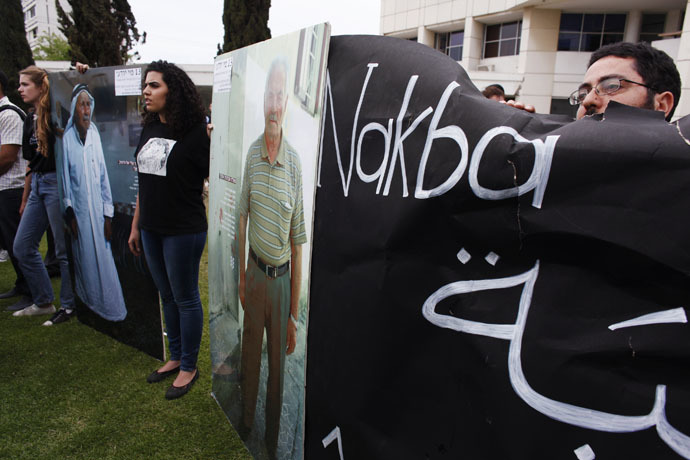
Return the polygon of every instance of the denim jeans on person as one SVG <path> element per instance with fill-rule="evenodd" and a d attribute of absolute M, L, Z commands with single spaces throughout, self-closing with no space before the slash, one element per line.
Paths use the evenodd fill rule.
<path fill-rule="evenodd" d="M 55 252 L 60 266 L 61 280 L 60 302 L 62 308 L 74 309 L 74 297 L 65 245 L 63 221 L 59 199 L 57 176 L 56 172 L 42 173 L 34 172 L 31 176 L 31 191 L 18 228 L 13 247 L 14 255 L 17 259 L 31 292 L 33 302 L 39 306 L 52 303 L 54 299 L 54 295 L 50 279 L 39 250 L 39 244 L 49 225 L 52 230 L 55 241 Z"/>
<path fill-rule="evenodd" d="M 203 311 L 198 286 L 199 266 L 206 239 L 206 232 L 177 235 L 165 235 L 141 229 L 141 238 L 146 259 L 153 279 L 159 291 L 163 307 L 171 360 L 181 362 L 180 368 L 184 371 L 193 371 L 196 367 L 203 326 Z"/>

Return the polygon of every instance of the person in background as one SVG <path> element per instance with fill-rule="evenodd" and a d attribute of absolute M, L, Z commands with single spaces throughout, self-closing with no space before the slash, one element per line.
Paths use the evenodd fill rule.
<path fill-rule="evenodd" d="M 31 290 L 33 304 L 21 310 L 14 312 L 13 316 L 28 316 L 54 314 L 44 325 L 49 326 L 69 320 L 74 314 L 74 299 L 65 244 L 62 217 L 60 208 L 54 148 L 55 137 L 50 117 L 49 79 L 46 71 L 35 66 L 30 66 L 20 72 L 20 85 L 18 91 L 24 102 L 34 107 L 24 123 L 22 149 L 23 156 L 29 162 L 21 208 L 23 212 L 13 247 L 15 256 Z M 53 304 L 54 294 L 48 273 L 38 250 L 40 241 L 48 226 L 52 229 L 55 240 L 55 250 L 60 266 L 61 273 L 60 308 L 57 312 Z"/>
<path fill-rule="evenodd" d="M 16 280 L 13 287 L 8 291 L 0 294 L 0 299 L 7 299 L 21 295 L 19 300 L 7 308 L 8 311 L 18 311 L 33 304 L 30 290 L 13 251 L 13 244 L 21 216 L 20 209 L 24 187 L 27 162 L 22 156 L 21 150 L 23 127 L 23 120 L 27 116 L 20 108 L 10 102 L 5 93 L 9 82 L 5 73 L 0 70 L 0 245 L 12 264 L 16 275 Z"/>
<path fill-rule="evenodd" d="M 504 88 L 499 84 L 493 84 L 488 86 L 482 91 L 482 95 L 487 98 L 507 105 L 516 108 L 527 111 L 527 112 L 534 113 L 535 109 L 533 105 L 523 103 L 512 99 L 506 101 Z"/>
<path fill-rule="evenodd" d="M 135 155 L 138 167 L 139 193 L 128 244 L 133 254 L 140 255 L 143 248 L 149 268 L 162 300 L 171 358 L 161 367 L 150 374 L 146 380 L 150 383 L 160 382 L 170 375 L 178 374 L 165 395 L 167 399 L 179 398 L 187 393 L 199 376 L 197 361 L 203 326 L 203 312 L 198 286 L 199 264 L 206 240 L 207 224 L 202 195 L 204 179 L 209 175 L 210 145 L 204 111 L 197 89 L 185 72 L 173 64 L 163 61 L 155 61 L 146 68 L 143 92 L 145 104 L 144 125 Z"/>
<path fill-rule="evenodd" d="M 483 96 L 489 99 L 494 100 L 498 102 L 504 102 L 506 101 L 504 88 L 499 84 L 491 84 L 485 88 L 482 92 Z"/>

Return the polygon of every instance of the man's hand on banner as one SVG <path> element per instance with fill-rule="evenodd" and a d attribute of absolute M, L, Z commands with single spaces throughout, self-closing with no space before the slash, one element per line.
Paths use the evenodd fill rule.
<path fill-rule="evenodd" d="M 500 101 L 500 103 L 503 103 L 511 107 L 513 107 L 531 113 L 535 113 L 535 107 L 532 105 L 517 101 L 513 100 L 510 100 L 506 101 Z"/>

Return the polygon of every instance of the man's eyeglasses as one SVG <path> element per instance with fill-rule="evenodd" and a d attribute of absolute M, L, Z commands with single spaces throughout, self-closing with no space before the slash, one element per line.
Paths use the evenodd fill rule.
<path fill-rule="evenodd" d="M 620 90 L 623 81 L 645 87 L 654 90 L 654 88 L 645 84 L 622 78 L 609 78 L 602 81 L 593 88 L 582 87 L 573 92 L 570 96 L 568 100 L 570 104 L 575 106 L 581 104 L 585 99 L 591 90 L 593 89 L 599 96 L 612 94 Z"/>

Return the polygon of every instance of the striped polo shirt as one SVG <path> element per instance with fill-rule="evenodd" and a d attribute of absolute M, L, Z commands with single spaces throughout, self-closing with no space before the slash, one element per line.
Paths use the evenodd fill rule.
<path fill-rule="evenodd" d="M 291 258 L 291 244 L 300 245 L 307 241 L 304 219 L 301 165 L 299 155 L 287 142 L 283 136 L 275 162 L 270 164 L 263 133 L 249 148 L 246 158 L 239 206 L 241 215 L 248 218 L 248 235 L 249 245 L 264 262 L 279 267 Z"/>

